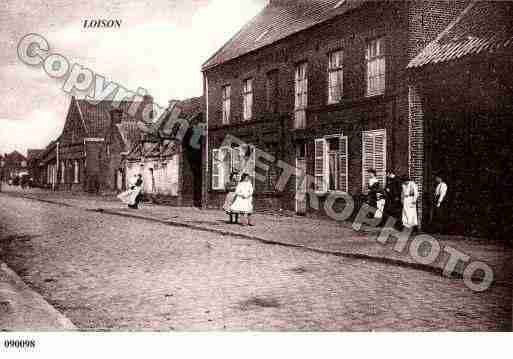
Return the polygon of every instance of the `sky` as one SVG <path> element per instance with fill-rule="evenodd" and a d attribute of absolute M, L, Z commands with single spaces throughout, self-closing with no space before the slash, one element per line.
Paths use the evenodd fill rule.
<path fill-rule="evenodd" d="M 140 87 L 147 89 L 157 103 L 165 107 L 170 99 L 183 99 L 202 95 L 202 84 L 201 65 L 248 21 L 264 7 L 269 0 L 47 0 L 2 0 L 0 11 L 0 97 L 0 154 L 17 150 L 25 154 L 28 148 L 43 148 L 61 133 L 71 97 L 62 90 L 63 81 L 49 77 L 41 66 L 28 66 L 17 57 L 17 46 L 22 37 L 30 33 L 42 35 L 50 45 L 49 53 L 57 53 L 66 57 L 71 64 L 77 63 L 134 92 Z M 119 19 L 123 22 L 120 29 L 83 29 L 83 21 L 91 19 Z"/>

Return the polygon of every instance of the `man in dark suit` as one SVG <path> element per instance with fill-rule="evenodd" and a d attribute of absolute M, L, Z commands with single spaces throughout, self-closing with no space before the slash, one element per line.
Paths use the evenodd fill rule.
<path fill-rule="evenodd" d="M 402 216 L 401 215 L 402 208 L 401 201 L 401 193 L 402 189 L 401 182 L 393 172 L 389 172 L 387 175 L 387 181 L 385 189 L 386 202 L 385 207 L 385 218 L 392 217 L 398 221 L 396 222 L 400 225 Z"/>

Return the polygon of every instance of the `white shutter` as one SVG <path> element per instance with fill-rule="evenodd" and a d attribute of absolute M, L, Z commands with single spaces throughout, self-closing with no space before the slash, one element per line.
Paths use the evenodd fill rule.
<path fill-rule="evenodd" d="M 374 133 L 374 146 L 375 150 L 374 155 L 374 168 L 376 171 L 378 179 L 382 188 L 384 188 L 386 179 L 386 134 L 385 130 Z"/>
<path fill-rule="evenodd" d="M 221 156 L 220 152 L 222 152 L 218 149 L 213 149 L 212 154 L 213 154 L 212 159 L 213 157 L 212 168 L 212 189 L 217 190 L 224 189 L 221 185 L 222 170 L 221 167 Z"/>
<path fill-rule="evenodd" d="M 374 167 L 374 139 L 371 133 L 367 132 L 363 132 L 362 139 L 362 179 L 363 183 L 362 184 L 363 192 L 366 193 L 368 192 L 368 187 L 369 175 L 368 171 Z"/>
<path fill-rule="evenodd" d="M 386 148 L 386 129 L 373 131 L 363 132 L 362 139 L 362 170 L 363 190 L 366 194 L 368 190 L 369 170 L 374 169 L 381 186 L 384 187 L 386 183 L 386 157 L 387 153 Z"/>
<path fill-rule="evenodd" d="M 348 140 L 347 136 L 341 136 L 339 140 L 339 191 L 347 193 L 348 191 Z"/>
<path fill-rule="evenodd" d="M 328 188 L 328 172 L 327 149 L 327 145 L 326 140 L 322 138 L 323 139 L 315 139 L 314 144 L 314 153 L 315 161 L 314 165 L 315 187 L 316 191 L 323 192 L 327 192 Z"/>

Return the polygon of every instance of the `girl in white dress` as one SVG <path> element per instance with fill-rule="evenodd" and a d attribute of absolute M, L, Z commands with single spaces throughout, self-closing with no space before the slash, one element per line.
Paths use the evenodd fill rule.
<path fill-rule="evenodd" d="M 233 203 L 230 208 L 232 213 L 237 213 L 241 214 L 246 215 L 247 219 L 247 225 L 254 226 L 251 219 L 251 215 L 253 212 L 253 193 L 254 191 L 250 176 L 246 173 L 244 173 L 241 178 L 241 180 L 237 186 L 235 190 L 235 199 Z"/>
<path fill-rule="evenodd" d="M 418 226 L 417 205 L 418 195 L 419 197 L 418 187 L 415 182 L 410 179 L 411 178 L 406 178 L 403 184 L 402 189 L 402 200 L 403 204 L 402 219 L 402 223 L 404 227 L 409 228 L 413 228 Z"/>

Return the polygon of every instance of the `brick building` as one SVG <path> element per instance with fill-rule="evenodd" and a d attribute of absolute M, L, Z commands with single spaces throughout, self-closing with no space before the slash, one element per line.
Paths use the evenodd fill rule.
<path fill-rule="evenodd" d="M 409 69 L 412 123 L 412 167 L 416 178 L 423 183 L 426 194 L 424 207 L 429 211 L 435 185 L 432 175 L 441 174 L 449 186 L 450 231 L 501 237 L 504 233 L 511 233 L 511 222 L 506 213 L 512 213 L 513 193 L 512 157 L 513 143 L 511 136 L 513 125 L 511 118 L 513 111 L 513 3 L 504 1 L 472 1 L 450 25 L 445 29 L 408 64 Z"/>
<path fill-rule="evenodd" d="M 209 141 L 205 170 L 205 199 L 209 207 L 221 207 L 225 194 L 225 185 L 229 173 L 246 161 L 254 161 L 254 151 L 238 148 L 220 148 L 225 136 L 230 134 L 311 175 L 317 195 L 322 201 L 329 192 L 347 192 L 357 197 L 367 191 L 368 169 L 377 169 L 379 181 L 384 184 L 386 171 L 392 170 L 399 175 L 413 174 L 422 192 L 424 184 L 412 167 L 415 161 L 410 150 L 412 134 L 407 64 L 464 10 L 469 1 L 292 1 L 272 1 L 204 64 L 203 68 Z M 263 175 L 266 180 L 256 182 L 255 204 L 257 209 L 280 209 L 313 215 L 302 194 L 306 191 L 305 184 L 292 177 L 284 191 L 276 191 L 275 184 L 281 171 L 274 162 Z"/>
<path fill-rule="evenodd" d="M 127 179 L 134 174 L 142 174 L 143 178 L 144 195 L 155 202 L 183 206 L 201 206 L 202 180 L 201 166 L 202 162 L 202 144 L 200 138 L 202 131 L 203 118 L 202 105 L 203 99 L 199 97 L 180 101 L 177 105 L 181 110 L 177 123 L 172 123 L 171 114 L 174 107 L 170 106 L 154 123 L 159 123 L 160 128 L 156 129 L 156 133 L 146 133 L 133 144 L 124 164 Z M 183 137 L 180 141 L 176 139 L 176 135 L 183 130 Z M 161 131 L 168 126 L 170 131 Z"/>
<path fill-rule="evenodd" d="M 119 102 L 105 100 L 95 104 L 83 99 L 72 97 L 62 132 L 58 139 L 50 144 L 41 156 L 41 164 L 47 168 L 42 169 L 45 186 L 58 190 L 63 190 L 97 192 L 108 192 L 115 191 L 119 166 L 115 161 L 126 148 L 118 146 L 111 149 L 107 137 L 114 127 L 126 122 L 135 122 L 142 119 L 143 110 L 148 105 L 152 106 L 153 102 L 152 97 L 146 96 L 142 102 L 123 101 Z M 131 111 L 131 106 L 137 106 L 137 111 Z M 131 113 L 136 113 L 132 117 Z M 109 152 L 109 156 L 104 155 Z"/>

